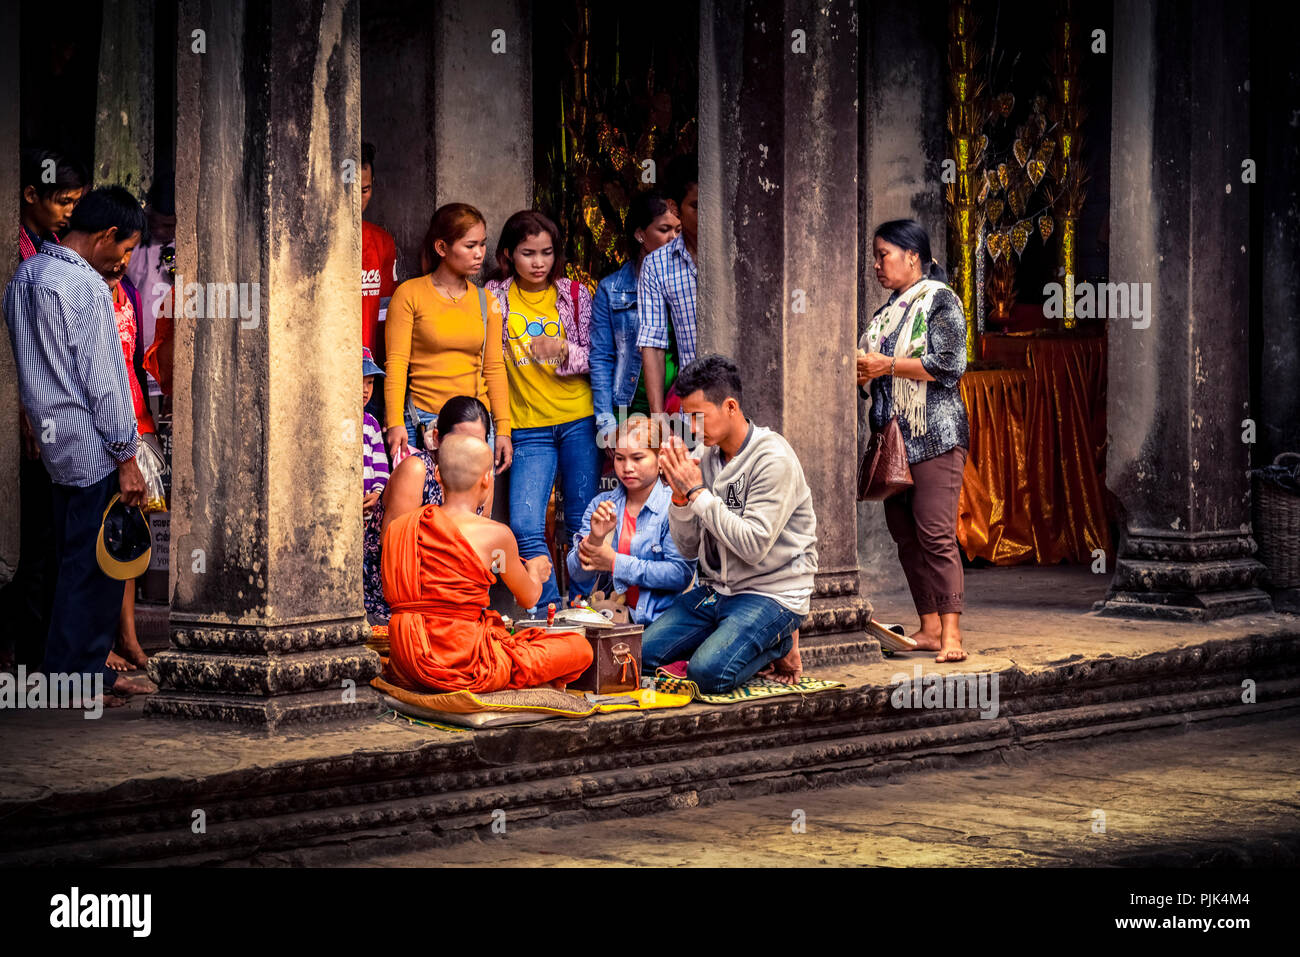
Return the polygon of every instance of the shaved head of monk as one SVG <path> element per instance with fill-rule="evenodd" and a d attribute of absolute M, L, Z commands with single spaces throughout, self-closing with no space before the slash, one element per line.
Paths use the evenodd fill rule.
<path fill-rule="evenodd" d="M 441 438 L 437 452 L 437 460 L 440 482 L 447 493 L 459 493 L 471 491 L 495 463 L 492 450 L 485 441 L 474 436 L 453 433 Z"/>

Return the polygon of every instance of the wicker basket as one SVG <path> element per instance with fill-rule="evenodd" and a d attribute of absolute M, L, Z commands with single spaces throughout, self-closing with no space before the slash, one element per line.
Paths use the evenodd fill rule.
<path fill-rule="evenodd" d="M 1258 559 L 1266 566 L 1271 586 L 1278 589 L 1300 587 L 1300 496 L 1280 488 L 1256 475 L 1254 479 L 1254 530 L 1259 549 Z M 1300 464 L 1300 453 L 1283 453 L 1274 460 L 1274 465 Z"/>

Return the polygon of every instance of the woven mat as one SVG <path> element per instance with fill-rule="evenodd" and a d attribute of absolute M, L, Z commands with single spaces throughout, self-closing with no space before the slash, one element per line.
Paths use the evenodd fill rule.
<path fill-rule="evenodd" d="M 662 668 L 656 676 L 656 689 L 661 692 L 689 695 L 695 700 L 706 703 L 727 705 L 784 695 L 796 694 L 803 695 L 825 691 L 845 688 L 844 683 L 840 682 L 803 676 L 797 684 L 789 685 L 764 677 L 756 677 L 740 687 L 724 693 L 706 694 L 700 691 L 698 685 L 688 679 L 676 677 L 663 673 Z"/>
<path fill-rule="evenodd" d="M 417 692 L 391 683 L 381 676 L 371 680 L 371 686 L 399 702 L 438 712 L 461 714 L 470 714 L 482 712 L 535 712 L 573 718 L 585 717 L 598 710 L 595 706 L 573 696 L 548 687 L 476 693 L 465 691 L 434 693 Z"/>

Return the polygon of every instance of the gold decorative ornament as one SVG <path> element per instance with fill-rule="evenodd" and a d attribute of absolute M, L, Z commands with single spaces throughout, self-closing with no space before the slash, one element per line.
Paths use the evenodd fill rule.
<path fill-rule="evenodd" d="M 975 340 L 978 320 L 977 258 L 981 255 L 978 236 L 985 218 L 981 205 L 987 192 L 981 181 L 986 181 L 983 156 L 989 142 L 984 130 L 990 108 L 980 66 L 985 54 L 977 39 L 978 21 L 974 13 L 972 0 L 950 0 L 948 21 L 948 63 L 949 101 L 946 118 L 949 141 L 949 157 L 955 165 L 955 180 L 944 190 L 949 212 L 949 261 L 952 266 L 952 285 L 962 304 L 966 321 L 966 348 L 968 360 L 976 358 Z"/>

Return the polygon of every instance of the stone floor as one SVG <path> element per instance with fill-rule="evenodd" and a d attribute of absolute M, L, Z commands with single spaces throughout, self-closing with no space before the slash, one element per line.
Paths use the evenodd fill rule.
<path fill-rule="evenodd" d="M 576 867 L 601 866 L 706 867 L 931 866 L 997 867 L 1126 865 L 1285 864 L 1300 863 L 1300 715 L 1162 735 L 1005 754 L 986 767 L 913 772 L 891 776 L 872 786 L 846 786 L 728 801 L 651 816 L 553 827 L 511 828 L 507 817 L 501 834 L 485 823 L 470 839 L 451 846 L 378 856 L 355 852 L 345 860 L 351 866 L 414 867 Z M 263 866 L 289 862 L 281 855 L 264 855 L 249 862 Z"/>
<path fill-rule="evenodd" d="M 139 698 L 129 706 L 106 711 L 98 721 L 85 721 L 79 712 L 0 711 L 0 800 L 22 802 L 58 793 L 99 792 L 127 782 L 146 782 L 152 778 L 185 779 L 364 751 L 416 749 L 431 741 L 466 737 L 474 732 L 456 734 L 381 720 L 324 730 L 266 735 L 220 727 L 144 718 Z M 900 672 L 911 678 L 914 666 L 943 673 L 999 671 L 1014 666 L 1030 671 L 1095 657 L 1137 657 L 1223 638 L 1300 635 L 1300 617 L 1283 614 L 1243 617 L 1205 624 L 1185 624 L 1097 617 L 1089 609 L 1107 588 L 1108 576 L 1090 574 L 1086 567 L 1061 566 L 1050 568 L 986 568 L 967 572 L 967 610 L 963 624 L 969 659 L 959 664 L 935 665 L 928 654 L 900 655 L 874 664 L 842 665 L 811 672 L 855 687 L 892 684 Z M 877 620 L 913 624 L 911 607 L 905 595 L 872 594 Z M 586 719 L 594 721 L 639 720 L 647 715 L 619 714 Z M 688 709 L 708 710 L 709 705 L 693 704 Z"/>

